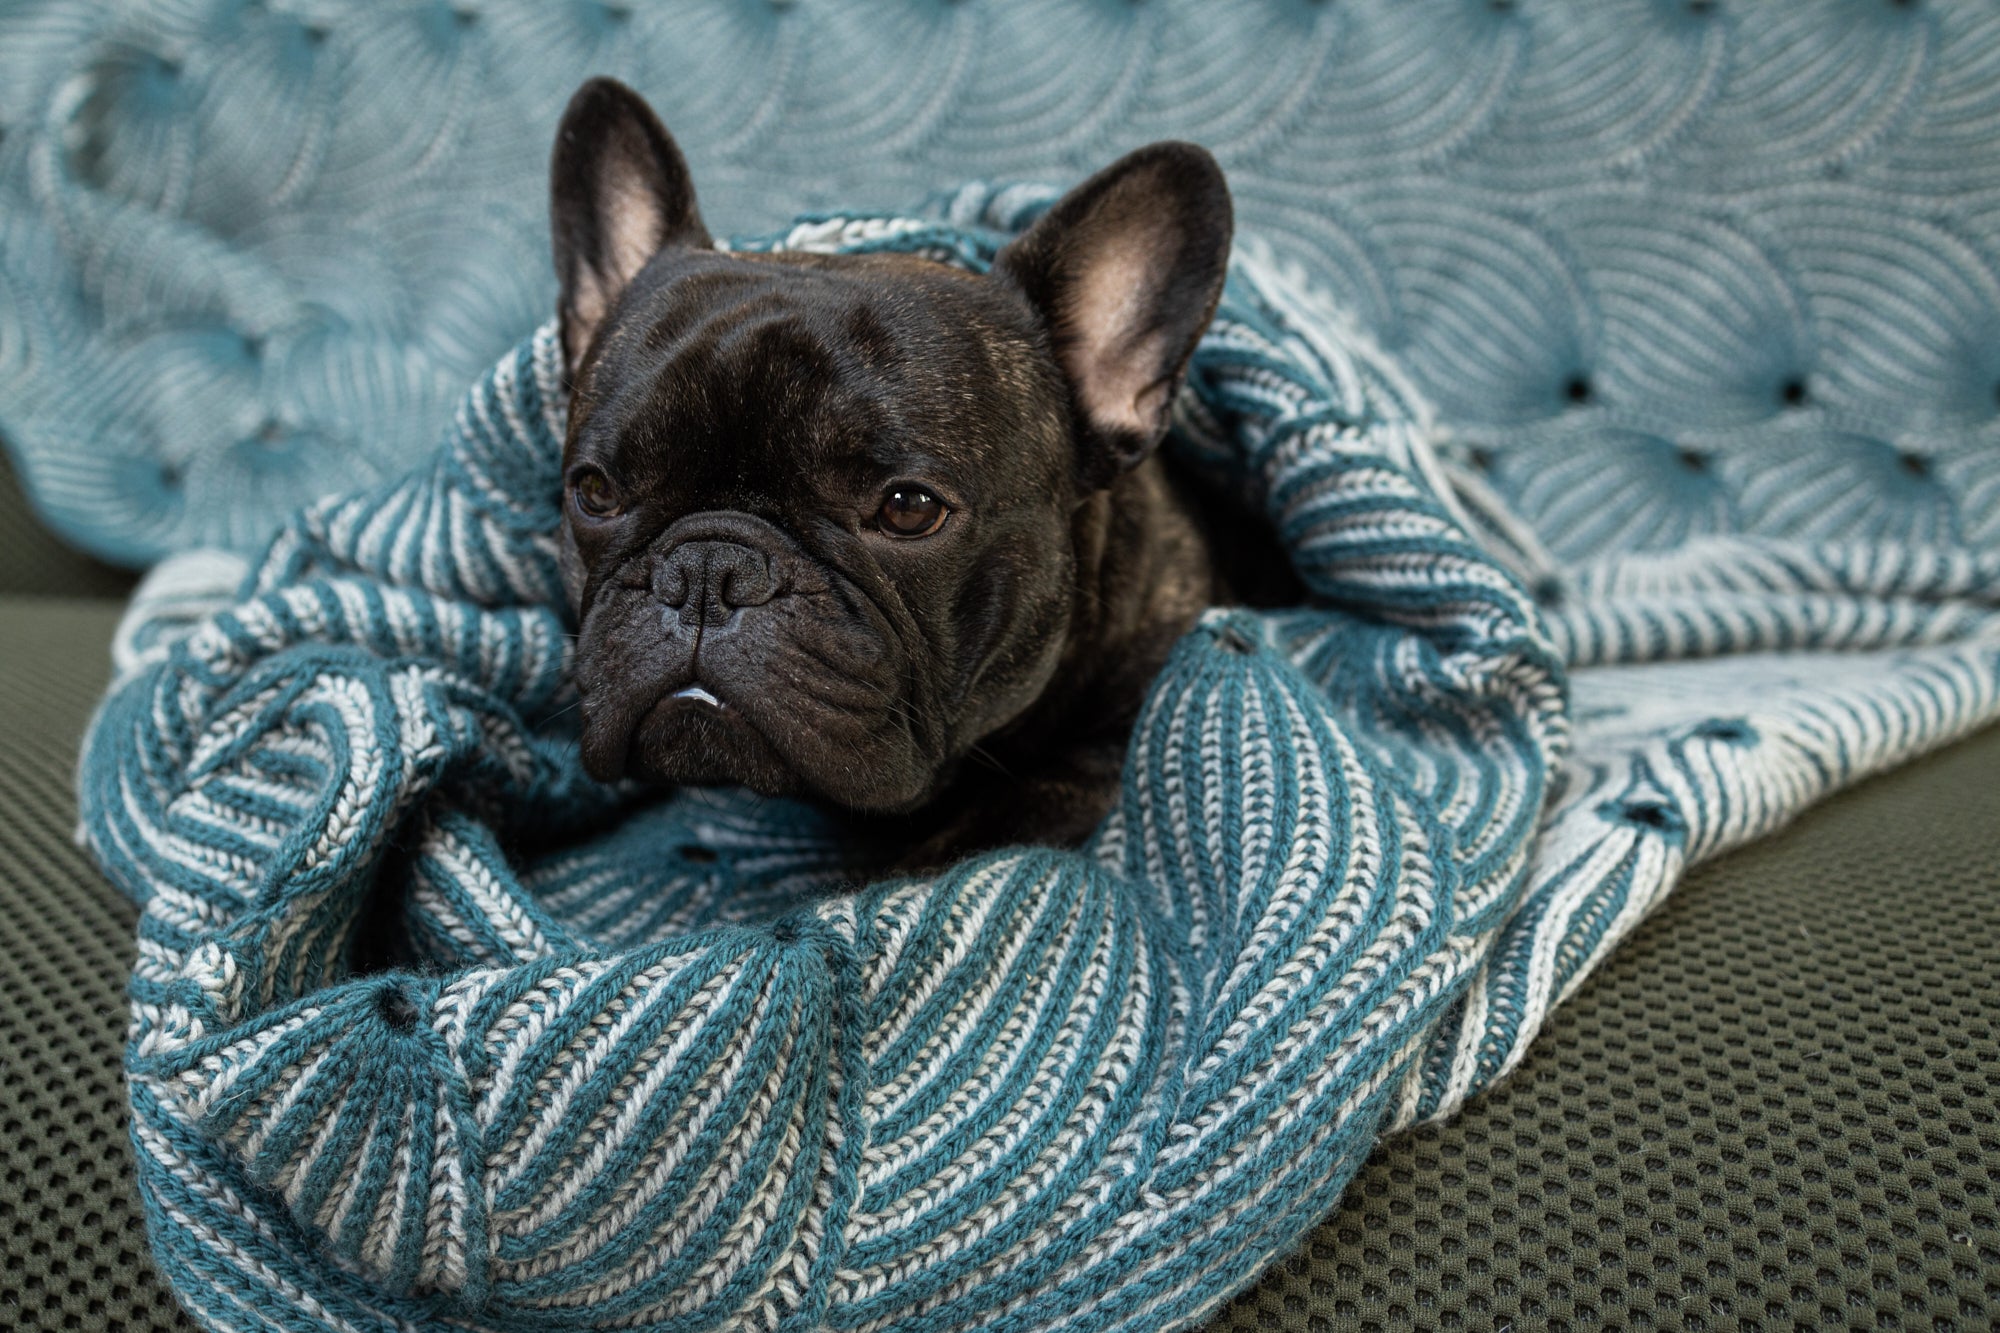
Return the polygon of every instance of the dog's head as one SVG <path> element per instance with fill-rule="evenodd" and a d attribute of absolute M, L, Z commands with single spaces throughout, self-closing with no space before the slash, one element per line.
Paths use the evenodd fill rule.
<path fill-rule="evenodd" d="M 580 629 L 576 650 L 584 764 L 595 777 L 746 785 L 769 794 L 809 794 L 870 813 L 914 809 L 932 796 L 973 746 L 1019 717 L 1044 693 L 1064 653 L 1080 588 L 1076 514 L 1162 439 L 1171 399 L 1220 293 L 1232 225 L 1226 184 L 1207 152 L 1171 142 L 1140 149 L 1081 185 L 1002 251 L 990 277 L 903 255 L 739 254 L 716 250 L 701 218 L 683 154 L 643 101 L 623 85 L 598 79 L 576 93 L 561 124 L 552 160 L 552 225 L 572 406 L 564 457 L 563 570 Z"/>

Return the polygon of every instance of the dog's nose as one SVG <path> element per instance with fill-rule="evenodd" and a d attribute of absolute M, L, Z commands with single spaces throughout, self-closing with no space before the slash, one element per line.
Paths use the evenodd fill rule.
<path fill-rule="evenodd" d="M 776 582 L 767 556 L 747 546 L 728 541 L 700 540 L 682 542 L 657 563 L 652 580 L 652 592 L 666 605 L 678 610 L 683 625 L 719 626 L 729 621 L 738 609 L 765 604 L 776 594 Z"/>

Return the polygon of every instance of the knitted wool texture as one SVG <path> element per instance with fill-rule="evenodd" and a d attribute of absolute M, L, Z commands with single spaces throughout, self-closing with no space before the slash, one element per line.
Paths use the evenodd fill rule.
<path fill-rule="evenodd" d="M 398 476 L 430 446 L 464 388 L 554 306 L 546 224 L 546 159 L 563 103 L 587 76 L 615 74 L 649 97 L 689 155 L 705 218 L 725 232 L 774 231 L 806 208 L 905 207 L 941 182 L 975 177 L 1075 181 L 1149 139 L 1190 138 L 1212 149 L 1229 174 L 1239 222 L 1299 260 L 1393 353 L 1494 487 L 1567 564 L 1714 535 L 2000 545 L 2000 8 L 1990 0 L 1587 0 L 1143 0 L 36 0 L 0 6 L 0 437 L 44 516 L 74 542 L 134 566 L 199 545 L 256 551 L 286 513 L 324 494 Z"/>
<path fill-rule="evenodd" d="M 1003 850 L 929 879 L 844 888 L 830 868 L 838 827 L 792 803 L 599 787 L 581 774 L 555 545 L 564 405 L 553 329 L 541 329 L 473 388 L 435 463 L 393 486 L 319 503 L 290 523 L 247 577 L 229 557 L 169 560 L 142 591 L 119 637 L 119 678 L 93 727 L 82 775 L 85 836 L 112 879 L 143 905 L 127 1068 L 142 1188 L 159 1265 L 189 1309 L 211 1329 L 601 1328 L 1170 1329 L 1196 1321 L 1320 1219 L 1380 1134 L 1450 1110 L 1512 1066 L 1549 1011 L 1697 858 L 1769 829 L 1818 793 L 1991 718 L 2000 692 L 1991 562 L 1942 550 L 1723 543 L 1605 565 L 1536 601 L 1514 570 L 1527 539 L 1503 511 L 1442 481 L 1423 406 L 1379 354 L 1254 244 L 1242 251 L 1179 403 L 1170 448 L 1281 533 L 1313 603 L 1285 613 L 1214 612 L 1174 652 L 1134 729 L 1120 804 L 1083 852 Z M 765 245 L 824 250 L 909 249 L 979 269 L 1049 195 L 968 187 L 931 218 L 821 217 Z M 409 948 L 393 968 L 363 972 L 362 923 L 388 921 Z M 1767 657 L 1630 665 L 1775 648 Z"/>

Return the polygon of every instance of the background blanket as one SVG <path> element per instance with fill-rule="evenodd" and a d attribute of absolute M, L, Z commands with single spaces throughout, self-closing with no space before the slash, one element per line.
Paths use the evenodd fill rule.
<path fill-rule="evenodd" d="M 938 184 L 972 177 L 1071 181 L 1153 137 L 1202 140 L 1228 169 L 1243 225 L 1310 270 L 1400 362 L 1457 436 L 1456 458 L 1482 473 L 1567 564 L 1717 535 L 2000 545 L 2000 12 L 1987 0 L 1598 1 L 1565 5 L 1486 0 L 1143 0 L 676 0 L 32 0 L 0 7 L 0 432 L 46 516 L 75 541 L 129 564 L 200 544 L 254 550 L 290 508 L 367 476 L 393 477 L 428 450 L 464 387 L 554 307 L 545 231 L 545 160 L 562 101 L 589 74 L 616 74 L 650 98 L 688 151 L 706 215 L 718 234 L 773 229 L 815 206 L 908 208 Z"/>
<path fill-rule="evenodd" d="M 1548 1012 L 1667 890 L 1686 863 L 1765 831 L 1823 791 L 2000 713 L 1996 564 L 1942 550 L 1721 540 L 1529 589 L 1514 520 L 1443 482 L 1423 403 L 1364 334 L 1250 242 L 1177 406 L 1172 448 L 1282 535 L 1314 601 L 1288 613 L 1213 612 L 1168 663 L 1133 736 L 1121 805 L 1082 854 L 1003 851 L 931 879 L 844 892 L 830 869 L 838 828 L 793 804 L 598 788 L 580 772 L 555 545 L 563 416 L 558 347 L 547 326 L 473 389 L 437 463 L 388 488 L 325 500 L 288 525 L 253 571 L 215 554 L 168 561 L 144 587 L 121 635 L 120 678 L 93 728 L 83 773 L 85 833 L 109 874 L 144 907 L 127 1075 L 156 1256 L 186 1305 L 214 1328 L 256 1319 L 292 1329 L 545 1326 L 1166 1329 L 1195 1321 L 1318 1221 L 1380 1133 L 1449 1111 L 1511 1067 Z M 909 249 L 976 268 L 1051 195 L 971 186 L 941 202 L 943 218 L 811 217 L 773 243 L 797 249 Z M 388 914 L 417 944 L 397 968 L 366 974 L 368 921 Z"/>

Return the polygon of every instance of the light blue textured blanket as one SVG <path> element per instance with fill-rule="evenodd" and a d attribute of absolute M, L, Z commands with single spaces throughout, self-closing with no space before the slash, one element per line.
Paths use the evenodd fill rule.
<path fill-rule="evenodd" d="M 1453 430 L 1456 460 L 1478 470 L 1565 564 L 1724 534 L 1810 541 L 1876 540 L 2000 550 L 2000 9 L 1989 0 L 1588 0 L 673 0 L 21 0 L 0 6 L 0 436 L 47 517 L 76 542 L 130 564 L 201 544 L 255 550 L 283 514 L 329 489 L 396 475 L 427 451 L 465 386 L 554 307 L 544 214 L 549 141 L 564 101 L 585 77 L 611 73 L 648 96 L 689 155 L 708 222 L 722 233 L 775 230 L 806 208 L 907 207 L 940 184 L 972 178 L 1073 181 L 1153 138 L 1202 141 L 1229 172 L 1240 223 L 1307 267 L 1401 363 Z"/>
<path fill-rule="evenodd" d="M 929 879 L 843 889 L 828 870 L 836 828 L 796 805 L 598 788 L 579 769 L 554 542 L 564 401 L 550 328 L 513 351 L 467 396 L 437 462 L 393 486 L 325 500 L 288 525 L 254 569 L 215 553 L 171 559 L 148 578 L 120 635 L 118 679 L 92 729 L 82 774 L 85 835 L 111 877 L 143 905 L 128 1072 L 140 1173 L 158 1262 L 186 1306 L 211 1329 L 1174 1329 L 1199 1319 L 1321 1218 L 1380 1134 L 1451 1110 L 1512 1067 L 1549 1012 L 1697 860 L 1764 832 L 1822 793 L 2000 714 L 2000 562 L 1947 548 L 1720 538 L 1550 576 L 1529 532 L 1481 487 L 1446 476 L 1427 409 L 1396 367 L 1304 280 L 1249 241 L 1178 406 L 1171 447 L 1279 530 L 1314 600 L 1287 613 L 1213 612 L 1173 655 L 1135 728 L 1119 807 L 1082 853 L 1002 851 Z M 915 250 L 975 267 L 1049 195 L 967 187 L 931 218 L 817 217 L 770 243 L 797 248 Z M 364 976 L 353 969 L 358 923 L 387 911 L 415 940 L 415 961 Z"/>

